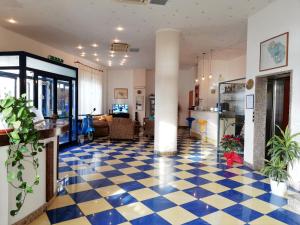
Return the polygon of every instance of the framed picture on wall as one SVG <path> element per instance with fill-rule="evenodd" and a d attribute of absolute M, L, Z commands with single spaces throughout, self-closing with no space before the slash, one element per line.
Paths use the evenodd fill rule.
<path fill-rule="evenodd" d="M 254 95 L 253 94 L 251 95 L 246 95 L 246 109 L 254 109 Z"/>
<path fill-rule="evenodd" d="M 282 34 L 271 38 L 267 40 L 260 43 L 260 60 L 259 71 L 264 71 L 273 69 L 287 66 L 288 64 L 288 57 L 289 37 L 289 32 Z"/>
<path fill-rule="evenodd" d="M 128 89 L 126 88 L 115 88 L 114 91 L 114 99 L 128 99 Z"/>

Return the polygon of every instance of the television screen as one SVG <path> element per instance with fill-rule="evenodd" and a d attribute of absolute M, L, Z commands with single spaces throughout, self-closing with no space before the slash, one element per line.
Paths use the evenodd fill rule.
<path fill-rule="evenodd" d="M 113 114 L 124 113 L 128 113 L 128 105 L 126 104 L 113 104 L 112 108 L 112 112 Z"/>

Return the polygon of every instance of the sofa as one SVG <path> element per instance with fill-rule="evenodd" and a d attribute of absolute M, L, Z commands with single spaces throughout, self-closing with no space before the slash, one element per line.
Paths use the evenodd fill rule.
<path fill-rule="evenodd" d="M 94 132 L 95 137 L 100 137 L 109 136 L 109 122 L 113 119 L 111 118 L 113 117 L 104 115 L 105 116 L 97 116 L 93 117 L 93 123 L 95 130 L 95 134 Z"/>
<path fill-rule="evenodd" d="M 110 139 L 123 140 L 133 140 L 135 136 L 135 122 L 128 118 L 113 118 L 111 122 L 107 123 L 109 124 L 109 135 Z"/>

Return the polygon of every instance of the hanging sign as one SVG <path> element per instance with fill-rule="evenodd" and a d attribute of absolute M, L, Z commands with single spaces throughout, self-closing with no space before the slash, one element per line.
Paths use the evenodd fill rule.
<path fill-rule="evenodd" d="M 57 57 L 50 55 L 49 54 L 48 59 L 55 62 L 62 63 L 64 62 L 64 60 L 58 57 Z"/>

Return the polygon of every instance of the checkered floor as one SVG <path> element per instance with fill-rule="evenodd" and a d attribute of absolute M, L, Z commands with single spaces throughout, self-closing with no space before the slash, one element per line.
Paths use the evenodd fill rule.
<path fill-rule="evenodd" d="M 251 224 L 255 225 L 300 224 L 300 215 L 292 211 L 287 203 L 287 199 L 270 194 L 270 188 L 267 178 L 239 164 L 232 168 L 226 167 L 224 159 L 217 156 L 216 151 L 212 146 L 182 136 L 177 139 L 180 152 L 176 157 L 159 157 L 153 154 L 153 141 L 143 139 L 133 142 L 110 142 L 104 139 L 78 147 L 71 148 L 59 155 L 59 176 L 64 179 L 64 185 L 58 196 L 53 203 L 43 215 L 30 225 L 36 225 L 57 224 L 62 225 L 112 225 L 116 224 L 129 225 L 165 225 L 169 224 L 202 225 L 210 224 L 219 225 Z"/>

